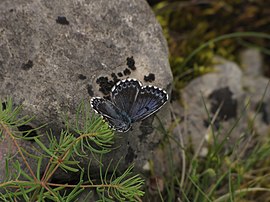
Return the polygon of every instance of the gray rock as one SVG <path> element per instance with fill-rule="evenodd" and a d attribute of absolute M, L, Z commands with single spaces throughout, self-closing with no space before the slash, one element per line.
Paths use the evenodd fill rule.
<path fill-rule="evenodd" d="M 0 149 L 1 147 L 0 154 L 0 182 L 4 182 L 5 181 L 10 177 L 20 176 L 20 179 L 26 179 L 22 174 L 18 172 L 18 168 L 17 170 L 14 165 L 17 165 L 17 161 L 18 161 L 21 169 L 25 171 L 29 176 L 33 177 L 32 174 L 36 172 L 37 168 L 37 164 L 36 159 L 30 158 L 27 157 L 29 156 L 22 151 L 24 150 L 20 150 L 23 152 L 24 156 L 27 160 L 29 167 L 32 169 L 33 173 L 31 173 L 24 160 L 22 156 L 20 155 L 18 147 L 21 148 L 27 148 L 27 151 L 33 155 L 39 156 L 41 154 L 31 147 L 32 143 L 29 141 L 25 141 L 18 139 L 15 140 L 11 138 L 11 136 L 5 132 L 2 135 L 0 142 Z M 0 188 L 0 192 L 3 192 L 2 188 Z M 14 141 L 16 141 L 16 146 L 14 142 Z"/>
<path fill-rule="evenodd" d="M 238 66 L 234 63 L 220 58 L 216 58 L 215 61 L 214 71 L 198 78 L 189 83 L 182 91 L 182 95 L 185 107 L 182 114 L 186 114 L 185 120 L 182 124 L 183 132 L 186 144 L 192 143 L 194 148 L 198 148 L 203 139 L 209 140 L 210 134 L 208 130 L 209 123 L 208 112 L 212 119 L 221 104 L 222 106 L 218 114 L 216 123 L 224 119 L 228 121 L 235 120 L 238 114 L 238 102 L 242 99 L 243 93 L 240 83 L 242 77 L 242 73 Z M 205 109 L 204 104 L 206 105 L 207 110 Z"/>
<path fill-rule="evenodd" d="M 243 51 L 242 51 L 240 55 L 241 65 L 242 68 L 243 66 L 243 73 L 244 73 L 249 76 L 261 76 L 263 73 L 262 66 L 263 60 L 262 62 L 262 57 L 259 50 L 257 49 L 247 49 Z"/>
<path fill-rule="evenodd" d="M 175 133 L 180 131 L 183 135 L 186 145 L 193 145 L 194 150 L 201 148 L 199 155 L 206 155 L 207 151 L 202 142 L 210 144 L 213 140 L 212 134 L 213 130 L 219 140 L 227 139 L 224 149 L 229 149 L 237 143 L 241 150 L 241 143 L 248 138 L 252 138 L 255 133 L 263 138 L 269 130 L 269 117 L 270 89 L 268 85 L 269 80 L 258 74 L 257 70 L 261 68 L 262 61 L 260 61 L 261 56 L 257 54 L 249 57 L 256 60 L 257 67 L 256 71 L 247 70 L 248 73 L 243 74 L 240 68 L 234 63 L 220 58 L 216 58 L 214 72 L 202 76 L 193 80 L 181 91 L 182 95 L 183 107 L 176 103 L 172 103 L 178 116 L 183 117 L 180 125 L 180 129 L 175 130 Z M 245 61 L 241 63 L 250 64 L 250 68 L 255 67 L 252 62 Z M 215 120 L 213 128 L 209 128 L 210 120 Z M 253 128 L 250 127 L 251 120 L 254 120 Z M 228 133 L 233 126 L 232 132 Z M 239 139 L 244 140 L 239 143 Z"/>
<path fill-rule="evenodd" d="M 183 131 L 186 143 L 190 141 L 194 144 L 194 148 L 197 148 L 207 132 L 208 124 L 208 117 L 207 112 L 204 106 L 204 102 L 212 117 L 213 117 L 216 112 L 223 102 L 223 106 L 218 115 L 219 119 L 227 119 L 227 120 L 236 118 L 237 114 L 237 100 L 241 99 L 243 95 L 243 92 L 239 84 L 241 81 L 242 76 L 242 72 L 235 63 L 231 62 L 225 60 L 220 58 L 216 58 L 215 61 L 216 64 L 213 72 L 200 77 L 190 82 L 181 92 L 184 104 L 184 109 L 181 110 L 182 116 L 186 114 L 185 122 L 182 123 Z M 190 140 L 190 135 L 192 136 Z"/>
<path fill-rule="evenodd" d="M 111 1 L 103 0 L 77 1 L 55 1 L 14 0 L 10 1 L 1 1 L 0 6 L 0 98 L 12 97 L 16 105 L 23 104 L 23 110 L 22 115 L 28 115 L 35 116 L 35 120 L 30 123 L 33 128 L 48 122 L 46 129 L 52 128 L 56 137 L 64 127 L 63 115 L 67 114 L 71 119 L 75 119 L 76 109 L 82 100 L 89 101 L 92 96 L 102 96 L 107 93 L 114 83 L 120 79 L 132 77 L 142 81 L 152 72 L 155 76 L 155 80 L 152 84 L 170 91 L 172 80 L 172 76 L 169 65 L 167 45 L 163 36 L 162 31 L 146 1 L 142 0 L 136 1 L 115 0 Z M 141 123 L 134 124 L 133 130 L 125 134 L 118 134 L 114 150 L 104 158 L 105 167 L 112 158 L 114 166 L 122 156 L 124 160 L 119 164 L 119 170 L 125 169 L 130 162 L 135 162 L 135 170 L 141 171 L 144 164 L 156 154 L 154 152 L 162 136 L 155 133 L 152 127 L 153 117 L 151 117 Z M 169 114 L 164 106 L 159 115 L 164 123 L 169 122 Z M 56 176 L 61 179 L 72 179 L 61 172 Z M 91 173 L 99 172 L 96 166 Z M 83 166 L 87 166 L 88 162 L 84 160 Z M 131 55 L 136 62 L 133 66 Z M 128 58 L 129 64 L 125 64 Z"/>
<path fill-rule="evenodd" d="M 243 70 L 245 76 L 243 77 L 242 82 L 243 88 L 247 94 L 247 98 L 250 103 L 250 111 L 249 109 L 250 116 L 254 116 L 258 117 L 254 120 L 254 126 L 253 124 L 254 130 L 259 135 L 261 135 L 263 139 L 269 131 L 270 119 L 270 93 L 269 78 L 265 78 L 263 75 L 263 61 L 262 56 L 259 50 L 255 49 L 246 49 L 241 54 L 241 64 L 245 67 Z"/>

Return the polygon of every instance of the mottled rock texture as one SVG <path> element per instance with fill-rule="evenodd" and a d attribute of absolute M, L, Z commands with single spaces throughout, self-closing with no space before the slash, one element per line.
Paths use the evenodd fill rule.
<path fill-rule="evenodd" d="M 1 0 L 0 5 L 0 98 L 12 97 L 15 105 L 23 105 L 22 115 L 36 116 L 30 124 L 34 128 L 48 122 L 46 129 L 51 128 L 56 137 L 64 126 L 63 116 L 67 114 L 70 119 L 75 119 L 76 109 L 82 100 L 89 101 L 92 96 L 107 96 L 111 88 L 117 81 L 128 77 L 140 80 L 146 85 L 150 83 L 170 91 L 172 80 L 172 76 L 169 66 L 167 45 L 162 33 L 161 28 L 146 1 L 142 0 L 133 0 L 129 1 L 123 0 L 66 0 L 62 1 L 44 0 Z M 118 134 L 114 152 L 105 156 L 103 161 L 108 163 L 112 159 L 116 162 L 122 157 L 119 169 L 125 169 L 130 162 L 135 162 L 135 169 L 140 170 L 147 161 L 155 157 L 155 150 L 163 135 L 155 133 L 152 124 L 154 117 L 151 117 L 141 123 L 134 124 L 133 130 L 125 134 Z M 163 109 L 160 113 L 160 118 L 165 124 L 169 119 L 169 112 Z M 57 178 L 64 178 L 60 173 Z M 88 162 L 84 161 L 86 167 Z"/>

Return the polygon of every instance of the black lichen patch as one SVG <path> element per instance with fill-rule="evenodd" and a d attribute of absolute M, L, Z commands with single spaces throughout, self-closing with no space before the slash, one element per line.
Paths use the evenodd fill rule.
<path fill-rule="evenodd" d="M 37 132 L 34 130 L 32 129 L 35 129 L 31 126 L 29 125 L 22 125 L 17 127 L 19 131 L 21 131 L 23 136 L 28 137 L 34 137 L 38 136 Z"/>
<path fill-rule="evenodd" d="M 62 16 L 58 16 L 56 20 L 57 23 L 63 25 L 69 25 L 70 24 L 66 17 Z"/>
<path fill-rule="evenodd" d="M 5 110 L 7 105 L 7 103 L 6 102 L 2 102 L 2 110 Z"/>
<path fill-rule="evenodd" d="M 127 76 L 131 74 L 131 71 L 130 70 L 126 68 L 123 72 L 125 76 Z"/>
<path fill-rule="evenodd" d="M 125 157 L 125 163 L 129 165 L 129 164 L 133 162 L 136 157 L 137 159 L 137 156 L 134 151 L 131 147 L 128 147 L 128 151 L 126 156 Z"/>
<path fill-rule="evenodd" d="M 24 70 L 28 70 L 32 68 L 33 66 L 33 61 L 32 60 L 28 60 L 27 62 L 22 64 L 21 68 Z"/>
<path fill-rule="evenodd" d="M 208 98 L 211 100 L 211 111 L 214 115 L 219 108 L 221 105 L 221 107 L 220 111 L 218 115 L 218 120 L 224 120 L 226 121 L 237 116 L 237 102 L 236 100 L 232 98 L 232 93 L 228 87 L 226 87 L 214 91 L 210 94 Z"/>
<path fill-rule="evenodd" d="M 204 121 L 203 119 L 203 124 L 205 128 L 208 128 L 210 125 L 211 123 L 212 122 L 206 119 Z M 216 120 L 213 124 L 212 126 L 215 127 L 216 130 L 220 129 L 220 122 Z"/>
<path fill-rule="evenodd" d="M 94 96 L 93 90 L 93 86 L 90 84 L 88 84 L 87 87 L 88 94 L 92 97 Z"/>
<path fill-rule="evenodd" d="M 87 77 L 85 75 L 81 74 L 79 74 L 78 77 L 80 80 L 85 80 Z"/>
<path fill-rule="evenodd" d="M 99 77 L 96 81 L 97 85 L 98 83 L 100 87 L 99 89 L 104 95 L 108 95 L 110 92 L 112 87 L 114 86 L 114 82 L 108 79 L 108 77 Z"/>
<path fill-rule="evenodd" d="M 127 63 L 126 63 L 129 68 L 134 71 L 135 70 L 136 70 L 135 64 L 135 60 L 134 60 L 133 56 L 127 58 Z"/>
<path fill-rule="evenodd" d="M 256 106 L 256 111 L 257 111 L 262 114 L 262 121 L 267 124 L 270 124 L 270 118 L 267 112 L 267 108 L 266 110 L 267 104 L 264 102 L 260 103 L 259 102 Z"/>
<path fill-rule="evenodd" d="M 155 81 L 155 74 L 151 73 L 149 73 L 147 77 L 145 74 L 144 79 L 144 81 L 149 82 Z"/>
<path fill-rule="evenodd" d="M 111 76 L 113 79 L 114 83 L 116 83 L 121 80 L 119 79 L 118 79 L 117 75 L 114 73 L 112 73 Z"/>
<path fill-rule="evenodd" d="M 116 74 L 120 77 L 124 76 L 123 75 L 123 73 L 119 72 Z"/>

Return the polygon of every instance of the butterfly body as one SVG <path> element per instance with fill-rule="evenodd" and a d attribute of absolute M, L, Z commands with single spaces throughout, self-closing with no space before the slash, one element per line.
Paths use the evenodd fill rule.
<path fill-rule="evenodd" d="M 111 90 L 111 101 L 99 97 L 95 97 L 91 99 L 91 105 L 94 110 L 98 113 L 102 115 L 104 119 L 108 122 L 111 127 L 116 130 L 121 132 L 125 132 L 129 130 L 132 124 L 137 121 L 143 120 L 157 111 L 167 102 L 168 98 L 168 94 L 163 90 L 154 86 L 143 86 L 140 82 L 135 79 L 127 79 L 118 82 Z"/>

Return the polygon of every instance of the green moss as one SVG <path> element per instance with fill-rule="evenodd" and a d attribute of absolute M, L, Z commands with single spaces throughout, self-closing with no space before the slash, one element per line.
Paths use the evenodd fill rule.
<path fill-rule="evenodd" d="M 253 1 L 235 0 L 227 1 L 215 1 L 199 3 L 186 1 L 162 1 L 153 8 L 158 20 L 163 28 L 165 36 L 168 42 L 170 53 L 170 62 L 173 74 L 176 79 L 175 82 L 176 87 L 182 87 L 189 81 L 196 77 L 209 72 L 213 64 L 212 60 L 214 55 L 219 55 L 230 60 L 238 61 L 237 55 L 242 47 L 243 49 L 243 44 L 257 44 L 257 46 L 265 46 L 269 41 L 253 38 L 252 40 L 245 37 L 245 41 L 234 38 L 220 41 L 214 44 L 210 44 L 207 48 L 200 52 L 190 61 L 183 67 L 182 63 L 184 59 L 203 43 L 225 34 L 236 32 L 246 32 L 253 31 L 266 33 L 270 31 L 270 27 L 266 25 L 270 23 L 270 18 L 266 16 L 270 15 L 270 9 L 266 9 L 270 4 L 262 0 Z"/>

